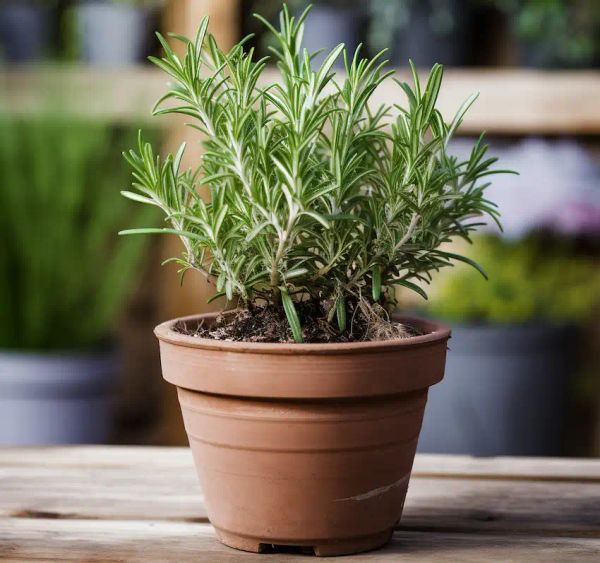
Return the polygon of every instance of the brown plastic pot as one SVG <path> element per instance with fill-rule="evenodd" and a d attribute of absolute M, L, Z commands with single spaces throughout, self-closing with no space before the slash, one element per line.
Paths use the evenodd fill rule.
<path fill-rule="evenodd" d="M 155 332 L 160 341 L 163 378 L 177 386 L 183 416 L 210 519 L 220 540 L 231 547 L 259 553 L 267 545 L 304 546 L 323 556 L 355 553 L 382 546 L 388 541 L 402 513 L 429 387 L 443 378 L 449 328 L 424 320 L 401 318 L 425 334 L 401 340 L 344 344 L 266 344 L 218 341 L 183 335 L 173 330 L 176 320 L 159 325 Z M 178 320 L 192 321 L 201 318 L 211 322 L 215 315 L 203 315 Z"/>

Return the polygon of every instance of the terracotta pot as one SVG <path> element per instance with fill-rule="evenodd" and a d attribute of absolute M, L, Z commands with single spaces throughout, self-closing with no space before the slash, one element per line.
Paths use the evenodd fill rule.
<path fill-rule="evenodd" d="M 163 378 L 177 386 L 183 416 L 205 498 L 208 516 L 222 542 L 232 547 L 257 553 L 270 544 L 312 548 L 316 555 L 338 555 L 366 551 L 386 544 L 402 512 L 427 397 L 428 387 L 442 380 L 449 329 L 436 323 L 403 318 L 426 334 L 403 340 L 346 344 L 264 344 L 217 341 L 181 335 L 172 329 L 177 320 L 159 325 L 155 332 L 160 341 Z M 201 318 L 211 321 L 215 315 L 183 318 L 188 322 Z"/>

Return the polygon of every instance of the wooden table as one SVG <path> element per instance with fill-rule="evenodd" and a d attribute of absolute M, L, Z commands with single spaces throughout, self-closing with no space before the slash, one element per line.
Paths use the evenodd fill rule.
<path fill-rule="evenodd" d="M 291 561 L 311 561 L 307 556 L 291 553 L 264 555 L 241 553 L 218 543 L 208 522 L 189 450 L 181 448 L 100 447 L 0 449 L 0 560 L 25 561 L 167 561 L 284 563 Z M 503 561 L 546 562 L 553 561 L 600 562 L 600 460 L 501 458 L 473 458 L 458 456 L 419 455 L 416 461 L 402 522 L 388 548 L 343 559 L 343 561 L 390 562 L 412 561 L 461 562 Z"/>

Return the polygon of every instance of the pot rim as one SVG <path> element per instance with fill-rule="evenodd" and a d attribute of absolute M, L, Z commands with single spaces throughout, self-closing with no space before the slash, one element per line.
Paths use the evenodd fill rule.
<path fill-rule="evenodd" d="M 214 312 L 180 317 L 161 323 L 155 328 L 154 333 L 159 340 L 183 347 L 227 352 L 281 355 L 299 355 L 303 354 L 320 355 L 354 354 L 360 353 L 394 351 L 419 347 L 450 338 L 451 330 L 448 326 L 437 321 L 393 313 L 392 319 L 410 324 L 422 330 L 425 334 L 401 339 L 344 343 L 261 343 L 237 341 L 224 341 L 185 335 L 173 330 L 175 324 L 182 321 L 189 321 L 201 319 L 215 319 L 221 312 Z"/>

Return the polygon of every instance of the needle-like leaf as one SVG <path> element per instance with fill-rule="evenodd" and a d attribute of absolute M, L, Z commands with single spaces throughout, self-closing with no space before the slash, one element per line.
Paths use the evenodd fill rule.
<path fill-rule="evenodd" d="M 283 306 L 287 318 L 295 341 L 299 343 L 303 342 L 303 336 L 300 321 L 293 301 L 290 296 L 286 287 L 282 285 L 280 288 Z"/>

